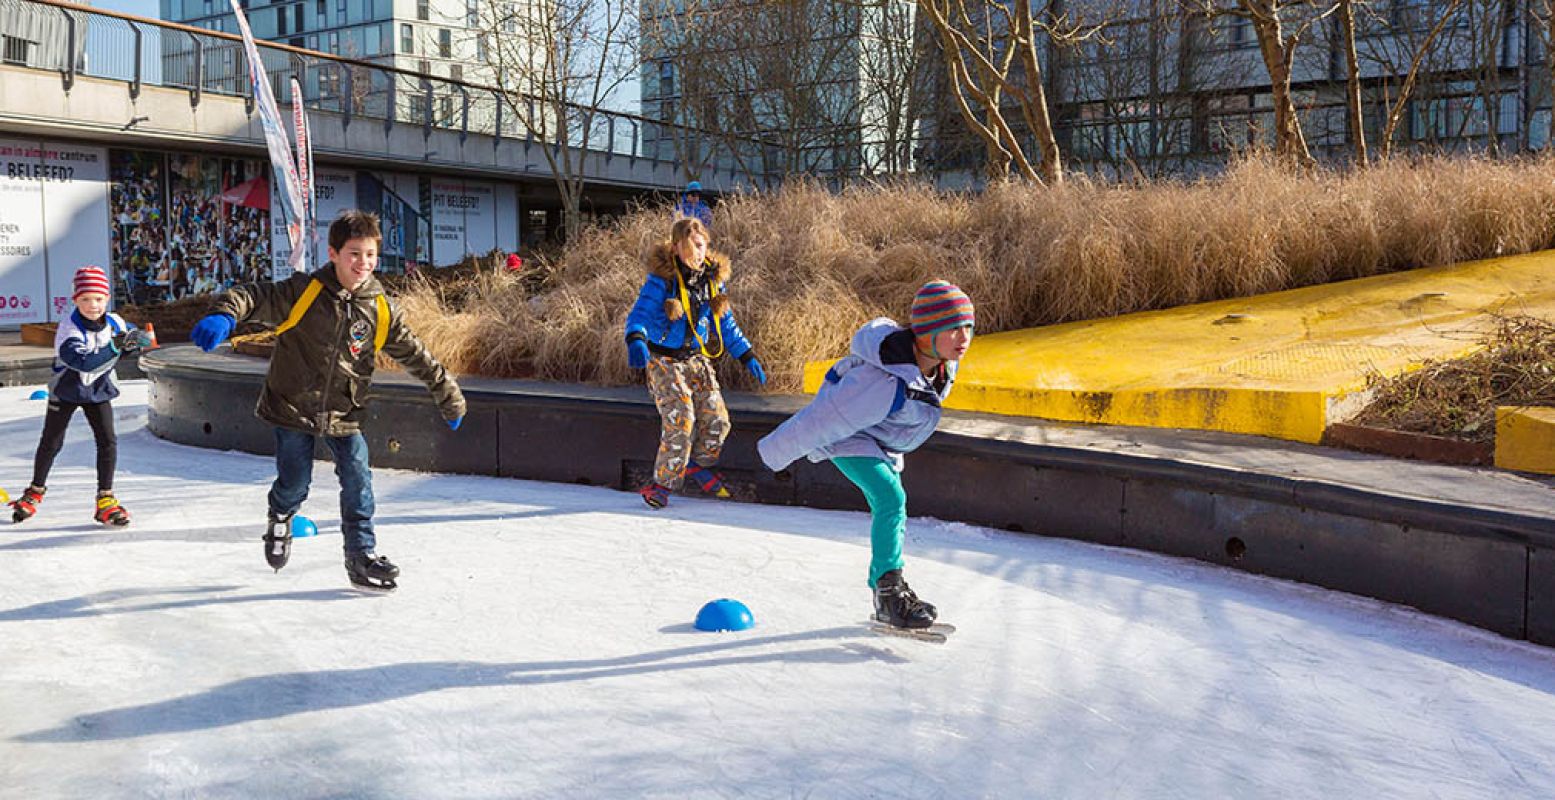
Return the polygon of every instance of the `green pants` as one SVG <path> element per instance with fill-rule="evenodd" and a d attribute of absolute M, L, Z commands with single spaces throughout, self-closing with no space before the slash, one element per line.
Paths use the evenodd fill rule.
<path fill-rule="evenodd" d="M 872 557 L 868 577 L 868 585 L 873 589 L 879 577 L 889 571 L 903 568 L 902 548 L 906 522 L 906 496 L 898 474 L 889 462 L 877 458 L 850 456 L 830 459 L 846 477 L 861 489 L 871 510 L 872 519 L 871 526 Z"/>

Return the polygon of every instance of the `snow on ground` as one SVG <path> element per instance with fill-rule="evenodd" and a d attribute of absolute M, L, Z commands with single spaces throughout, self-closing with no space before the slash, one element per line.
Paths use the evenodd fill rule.
<path fill-rule="evenodd" d="M 39 517 L 0 533 L 0 797 L 480 798 L 754 797 L 1547 798 L 1555 795 L 1555 662 L 1550 651 L 1381 603 L 1159 556 L 921 519 L 910 521 L 907 577 L 960 631 L 944 646 L 884 637 L 866 631 L 867 520 L 865 515 L 676 498 L 665 512 L 649 513 L 634 494 L 589 487 L 377 470 L 379 548 L 405 571 L 397 595 L 349 592 L 341 563 L 333 472 L 319 463 L 309 513 L 323 534 L 297 543 L 291 566 L 277 575 L 265 566 L 260 545 L 269 459 L 169 445 L 144 430 L 146 385 L 131 382 L 119 404 L 119 497 L 135 517 L 127 530 L 92 524 L 92 437 L 78 415 Z M 0 481 L 15 496 L 26 483 L 45 405 L 23 388 L 0 389 Z M 701 603 L 726 595 L 746 602 L 759 624 L 745 633 L 701 634 L 689 624 Z"/>

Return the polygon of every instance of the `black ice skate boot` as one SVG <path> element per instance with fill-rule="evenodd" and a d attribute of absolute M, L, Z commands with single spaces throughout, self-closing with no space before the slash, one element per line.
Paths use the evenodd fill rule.
<path fill-rule="evenodd" d="M 395 581 L 401 570 L 384 556 L 379 556 L 369 551 L 361 553 L 348 554 L 345 559 L 345 566 L 351 583 L 356 587 L 375 591 L 385 592 L 394 591 L 398 587 Z"/>
<path fill-rule="evenodd" d="M 900 570 L 892 570 L 879 577 L 874 594 L 875 620 L 897 628 L 928 628 L 937 619 L 937 611 L 934 606 L 919 599 L 903 578 Z"/>
<path fill-rule="evenodd" d="M 268 515 L 267 530 L 263 538 L 266 563 L 277 572 L 289 563 L 292 542 L 291 523 L 293 515 L 278 516 L 272 512 Z"/>
<path fill-rule="evenodd" d="M 46 491 L 43 487 L 29 485 L 24 491 L 21 497 L 9 503 L 12 509 L 13 523 L 20 523 L 35 515 Z"/>

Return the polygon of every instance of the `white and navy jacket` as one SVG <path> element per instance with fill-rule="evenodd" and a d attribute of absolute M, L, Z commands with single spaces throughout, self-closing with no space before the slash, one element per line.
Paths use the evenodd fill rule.
<path fill-rule="evenodd" d="M 51 400 L 79 404 L 92 404 L 110 401 L 120 394 L 114 378 L 114 369 L 121 355 L 112 343 L 113 336 L 130 328 L 129 324 L 113 312 L 106 312 L 97 322 L 84 319 L 78 310 L 73 310 L 69 317 L 59 323 L 55 340 L 55 358 L 49 387 Z"/>
<path fill-rule="evenodd" d="M 889 461 L 898 472 L 903 466 L 902 454 L 916 449 L 935 431 L 942 413 L 941 405 L 954 384 L 957 362 L 946 362 L 938 380 L 923 374 L 916 360 L 912 332 L 883 317 L 865 324 L 853 337 L 850 354 L 832 367 L 814 400 L 757 443 L 762 462 L 777 472 L 803 456 L 814 462 L 841 456 L 867 456 Z"/>

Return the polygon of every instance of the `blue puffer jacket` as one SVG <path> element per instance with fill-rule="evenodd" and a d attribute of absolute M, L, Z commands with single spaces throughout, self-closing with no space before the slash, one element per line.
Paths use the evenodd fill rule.
<path fill-rule="evenodd" d="M 899 472 L 903 463 L 902 454 L 916 449 L 935 431 L 942 414 L 941 404 L 953 388 L 958 362 L 944 362 L 944 370 L 937 380 L 923 374 L 916 360 L 912 333 L 887 318 L 879 318 L 865 324 L 853 337 L 850 354 L 832 367 L 813 401 L 758 442 L 758 451 L 765 465 L 777 472 L 802 456 L 816 462 L 840 456 L 867 456 L 889 461 Z"/>
<path fill-rule="evenodd" d="M 49 385 L 51 399 L 77 404 L 93 404 L 109 401 L 120 395 L 114 376 L 114 369 L 121 355 L 112 343 L 112 336 L 131 327 L 120 316 L 108 311 L 97 321 L 86 320 L 74 309 L 69 316 L 58 325 L 55 341 L 55 357 L 52 376 Z"/>
<path fill-rule="evenodd" d="M 716 356 L 723 352 L 742 360 L 753 355 L 751 344 L 737 325 L 724 289 L 731 271 L 727 258 L 717 253 L 709 254 L 700 272 L 691 272 L 680 265 L 665 241 L 653 247 L 647 258 L 648 276 L 627 318 L 625 329 L 625 340 L 644 339 L 654 354 L 683 358 L 699 353 L 699 338 L 708 355 Z M 681 301 L 682 284 L 691 308 L 688 312 Z M 688 319 L 695 322 L 696 336 L 688 332 Z"/>

